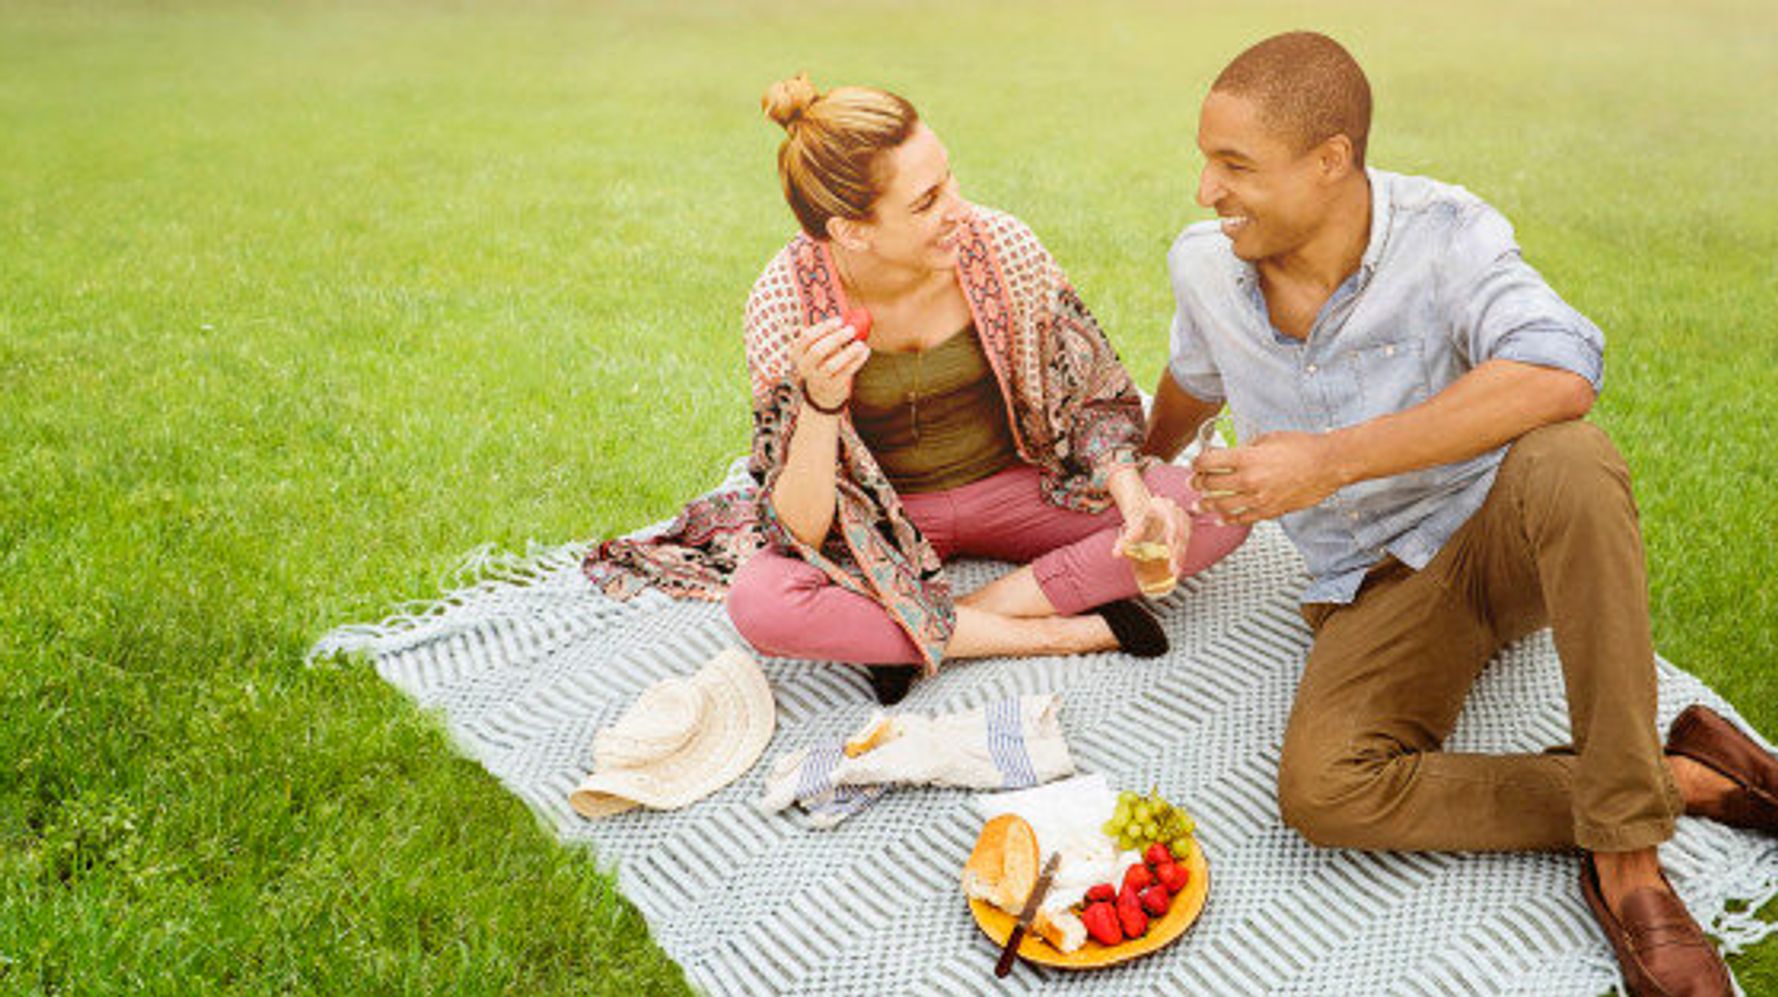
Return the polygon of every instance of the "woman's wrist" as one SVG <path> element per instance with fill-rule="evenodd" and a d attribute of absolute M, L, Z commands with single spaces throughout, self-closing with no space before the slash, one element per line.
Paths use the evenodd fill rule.
<path fill-rule="evenodd" d="M 1111 469 L 1106 476 L 1106 489 L 1125 520 L 1142 516 L 1153 499 L 1143 479 L 1138 466 L 1134 464 L 1121 464 Z"/>
<path fill-rule="evenodd" d="M 850 399 L 842 399 L 832 407 L 824 405 L 809 392 L 805 386 L 803 392 L 803 397 L 805 404 L 816 412 L 829 416 L 838 416 L 845 411 Z"/>

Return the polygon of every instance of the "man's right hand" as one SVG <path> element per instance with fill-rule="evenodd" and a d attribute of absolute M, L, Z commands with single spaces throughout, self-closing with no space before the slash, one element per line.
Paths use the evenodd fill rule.
<path fill-rule="evenodd" d="M 849 401 L 855 376 L 872 354 L 869 347 L 854 340 L 853 330 L 836 316 L 804 329 L 793 344 L 792 358 L 802 383 L 805 396 L 822 408 L 836 408 Z"/>
<path fill-rule="evenodd" d="M 1218 448 L 1196 456 L 1192 485 L 1204 496 L 1199 506 L 1228 524 L 1250 525 L 1318 504 L 1346 484 L 1332 437 L 1324 433 L 1276 432 L 1257 437 L 1244 445 L 1230 449 Z"/>

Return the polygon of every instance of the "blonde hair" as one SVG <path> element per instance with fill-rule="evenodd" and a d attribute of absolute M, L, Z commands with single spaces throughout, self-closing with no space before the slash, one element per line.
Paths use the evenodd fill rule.
<path fill-rule="evenodd" d="M 904 143 L 920 121 L 912 104 L 895 94 L 869 87 L 840 87 L 821 94 L 803 72 L 769 86 L 761 101 L 765 114 L 788 132 L 778 151 L 778 167 L 784 196 L 805 232 L 815 239 L 827 239 L 827 221 L 834 217 L 856 220 L 868 219 L 886 184 L 879 161 L 881 154 Z"/>

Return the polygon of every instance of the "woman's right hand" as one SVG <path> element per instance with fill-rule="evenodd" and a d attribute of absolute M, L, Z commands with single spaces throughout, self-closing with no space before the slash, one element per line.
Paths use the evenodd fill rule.
<path fill-rule="evenodd" d="M 851 395 L 854 377 L 871 355 L 870 347 L 854 340 L 853 330 L 837 316 L 804 329 L 792 346 L 792 359 L 802 381 L 804 395 L 823 408 L 836 408 L 847 402 Z"/>

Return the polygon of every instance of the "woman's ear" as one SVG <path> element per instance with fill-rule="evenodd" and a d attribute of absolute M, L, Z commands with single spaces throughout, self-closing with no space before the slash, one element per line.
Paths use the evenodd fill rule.
<path fill-rule="evenodd" d="M 835 243 L 850 251 L 859 252 L 868 250 L 871 246 L 865 236 L 864 226 L 856 221 L 835 216 L 830 216 L 825 224 L 829 239 Z"/>

